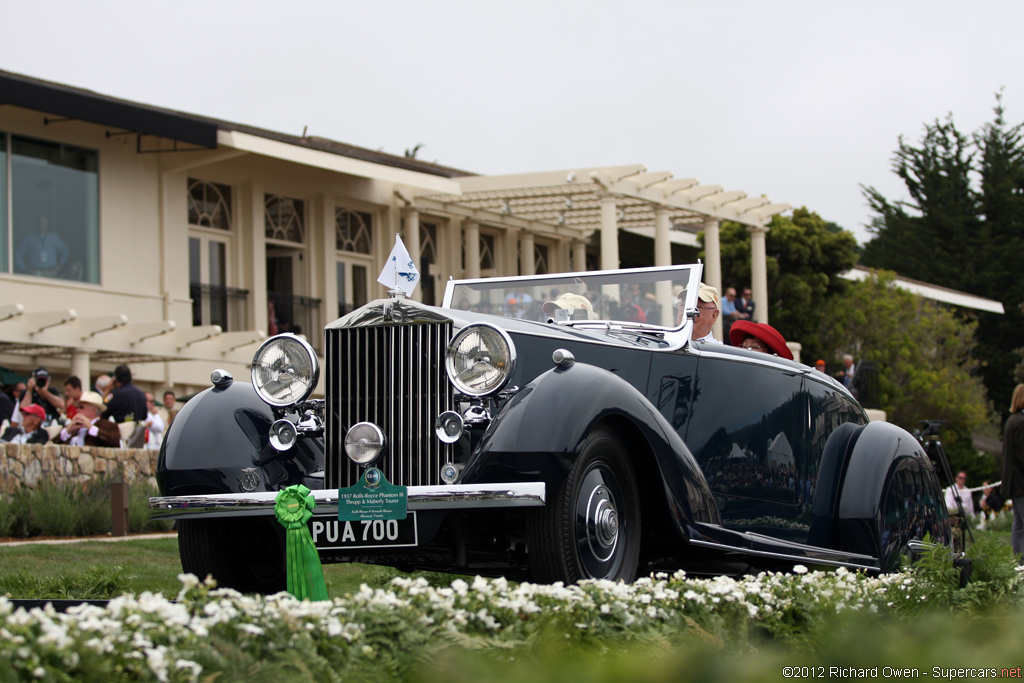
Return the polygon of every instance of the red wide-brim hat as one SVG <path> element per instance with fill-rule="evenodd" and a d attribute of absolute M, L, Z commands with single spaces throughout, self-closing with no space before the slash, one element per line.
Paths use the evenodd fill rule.
<path fill-rule="evenodd" d="M 752 336 L 764 342 L 772 352 L 783 358 L 790 360 L 794 358 L 783 337 L 776 329 L 765 323 L 755 323 L 745 320 L 738 320 L 731 325 L 729 335 L 730 343 L 734 346 L 740 346 L 745 337 Z"/>

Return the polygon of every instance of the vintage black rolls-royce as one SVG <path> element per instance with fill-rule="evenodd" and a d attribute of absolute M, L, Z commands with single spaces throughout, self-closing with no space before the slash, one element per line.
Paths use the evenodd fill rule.
<path fill-rule="evenodd" d="M 325 399 L 310 400 L 320 374 L 316 352 L 300 337 L 282 334 L 265 341 L 253 358 L 251 385 L 214 370 L 211 387 L 186 403 L 160 449 L 158 478 L 162 496 L 150 500 L 154 516 L 177 519 L 182 568 L 243 590 L 268 591 L 284 588 L 284 532 L 273 516 L 275 494 L 298 483 L 311 489 L 317 506 L 308 527 L 323 562 L 359 562 L 570 583 L 588 577 L 631 580 L 641 571 L 681 568 L 700 573 L 739 573 L 756 567 L 839 566 L 876 571 L 893 570 L 926 536 L 948 543 L 951 528 L 935 472 L 917 439 L 885 421 L 869 423 L 862 408 L 837 381 L 804 365 L 759 351 L 691 340 L 701 272 L 701 265 L 448 282 L 443 307 L 426 306 L 393 293 L 329 324 L 324 331 Z M 366 481 L 364 471 L 402 490 L 406 506 L 400 510 L 347 519 L 338 513 Z"/>

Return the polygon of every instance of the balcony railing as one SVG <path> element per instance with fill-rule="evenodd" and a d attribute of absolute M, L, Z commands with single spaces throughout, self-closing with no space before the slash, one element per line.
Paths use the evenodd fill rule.
<path fill-rule="evenodd" d="M 249 328 L 246 303 L 249 290 L 201 283 L 190 283 L 190 293 L 193 303 L 193 326 L 217 324 L 225 331 L 241 331 Z"/>

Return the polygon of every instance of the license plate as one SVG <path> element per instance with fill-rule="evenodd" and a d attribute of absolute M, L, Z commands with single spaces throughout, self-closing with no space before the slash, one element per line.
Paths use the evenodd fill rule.
<path fill-rule="evenodd" d="M 336 516 L 328 517 L 313 517 L 310 521 L 310 531 L 315 547 L 325 550 L 394 547 L 408 547 L 418 545 L 418 537 L 415 511 L 409 511 L 405 520 L 375 520 L 339 521 Z"/>

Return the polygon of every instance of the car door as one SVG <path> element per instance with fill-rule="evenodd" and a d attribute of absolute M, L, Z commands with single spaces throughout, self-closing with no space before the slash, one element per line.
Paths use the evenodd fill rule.
<path fill-rule="evenodd" d="M 680 432 L 701 466 L 718 505 L 725 526 L 735 530 L 761 533 L 796 542 L 805 541 L 810 522 L 808 472 L 806 441 L 808 414 L 800 370 L 789 365 L 756 358 L 720 353 L 705 353 L 700 356 L 687 422 Z"/>

